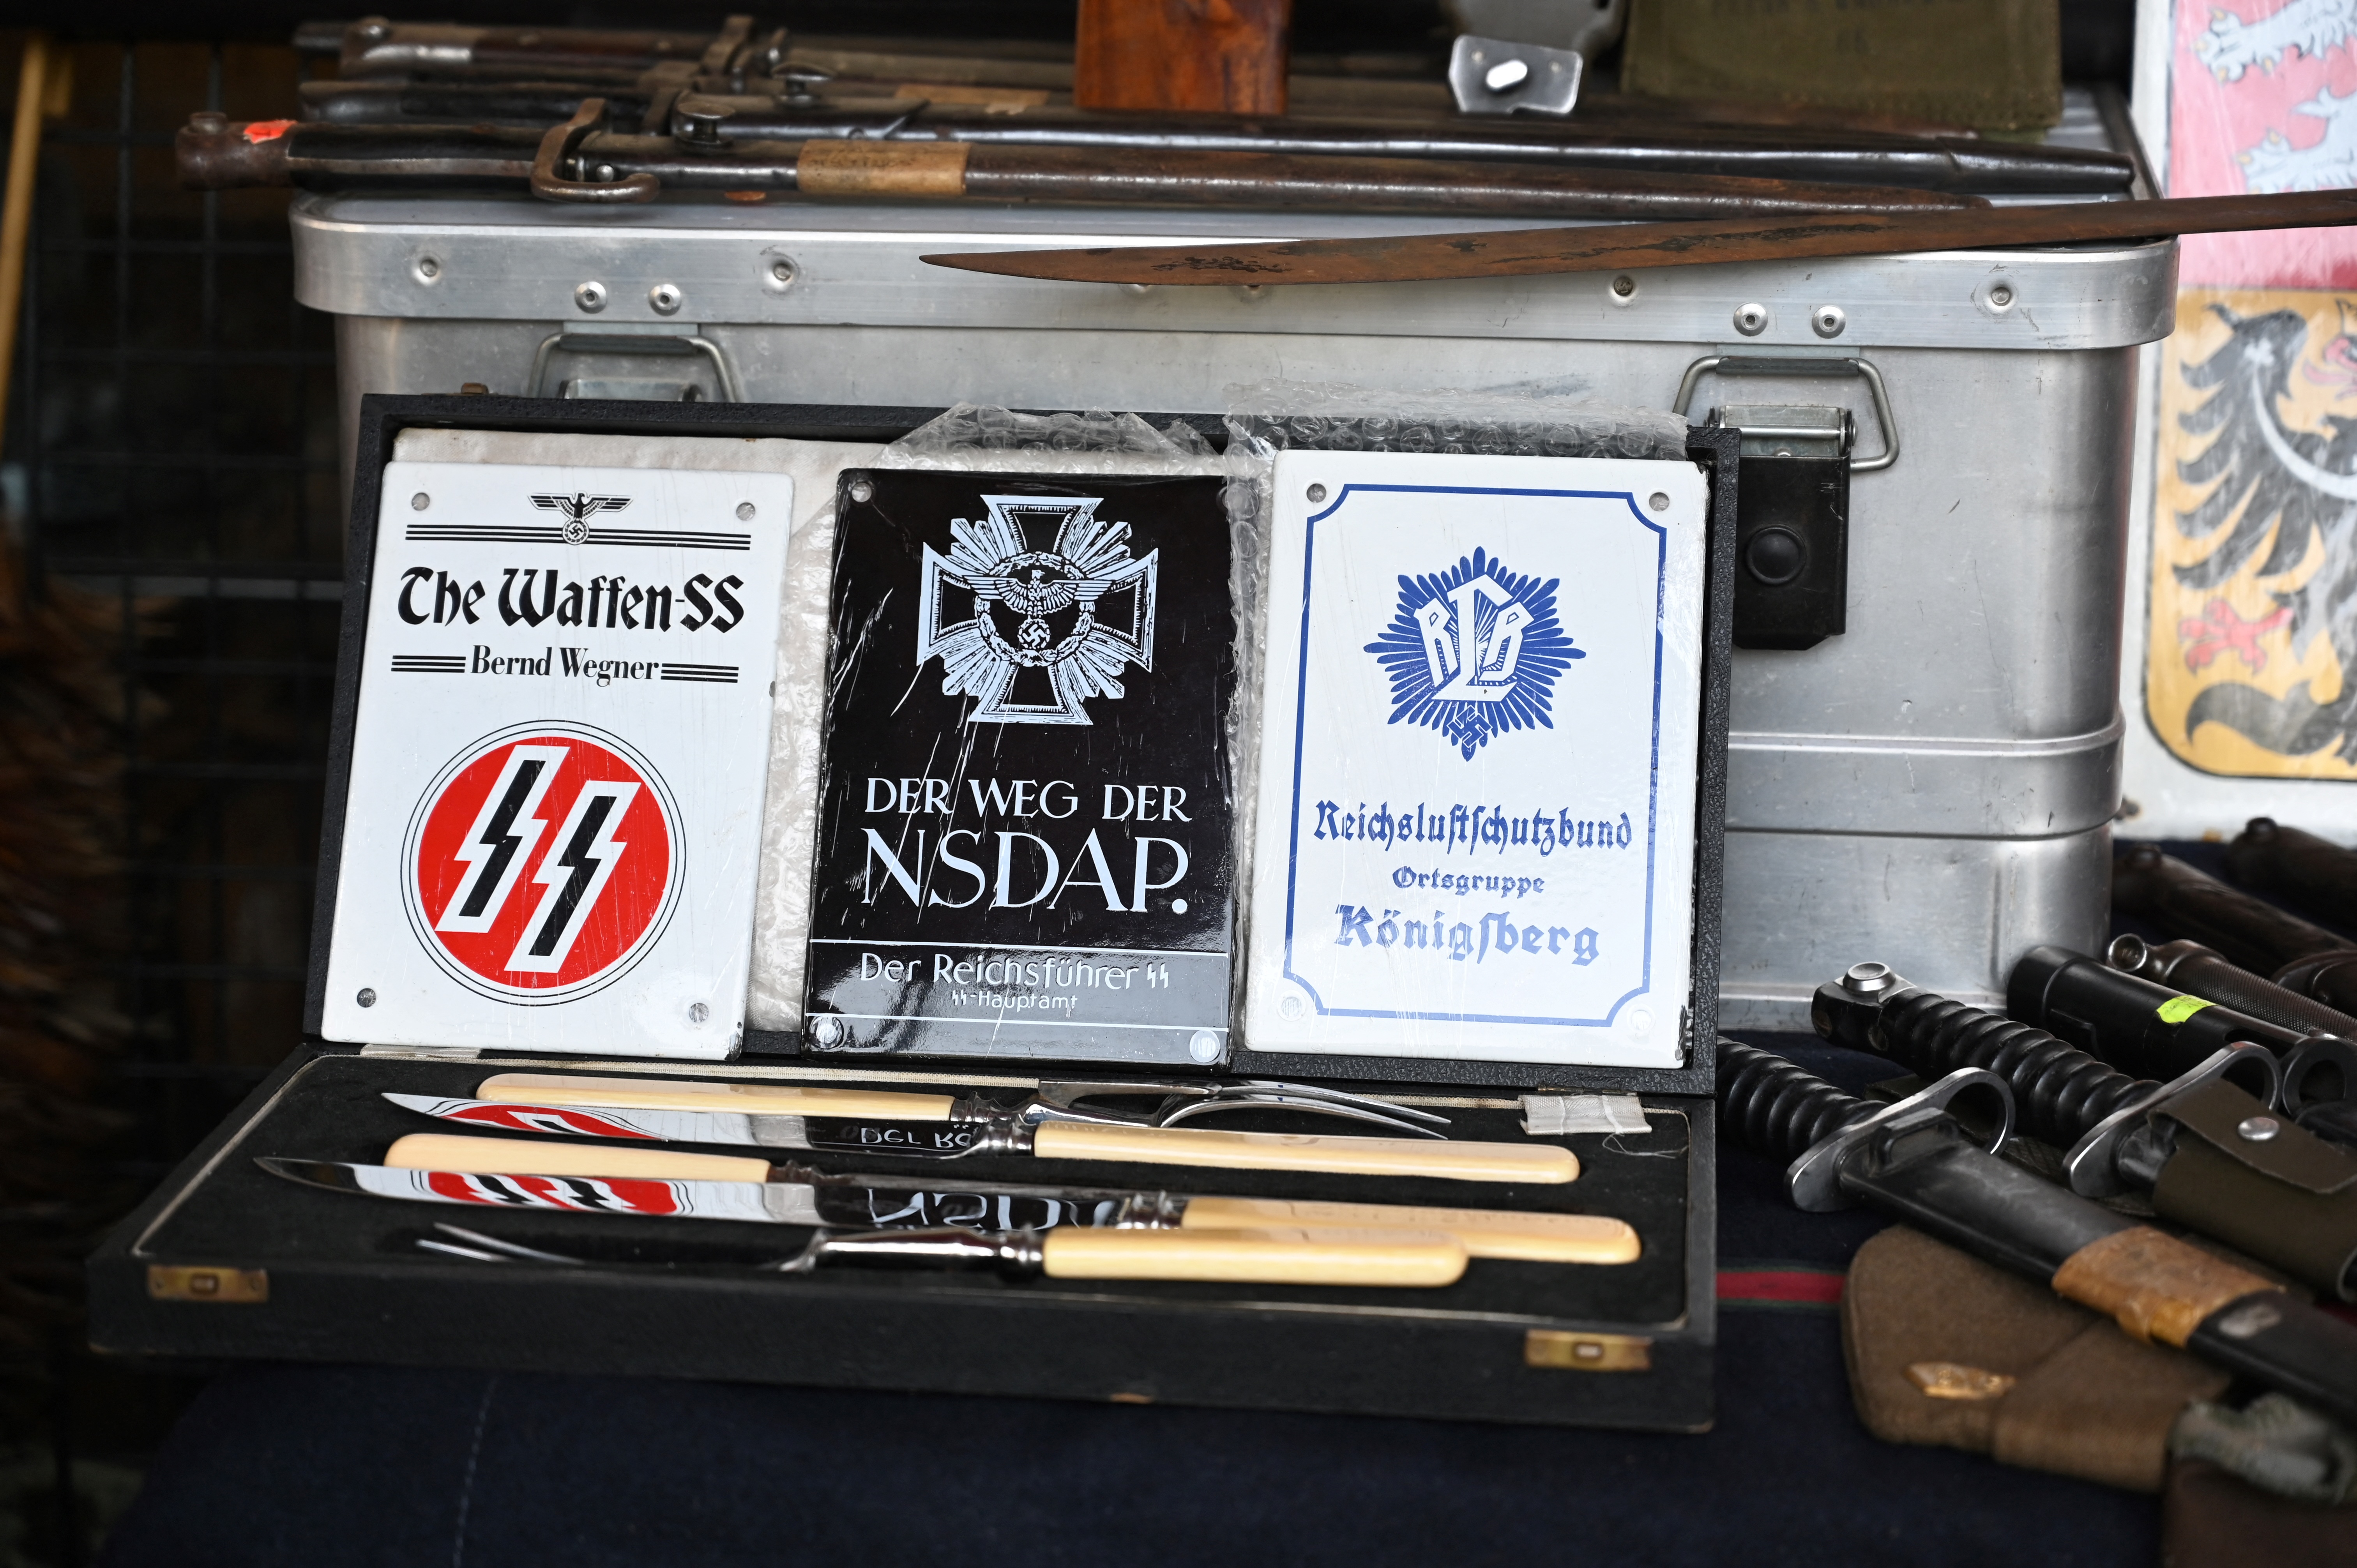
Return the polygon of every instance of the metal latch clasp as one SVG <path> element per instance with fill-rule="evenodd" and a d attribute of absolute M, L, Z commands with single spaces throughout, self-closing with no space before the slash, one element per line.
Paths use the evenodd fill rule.
<path fill-rule="evenodd" d="M 1650 1371 L 1652 1339 L 1648 1337 L 1608 1332 L 1533 1329 L 1525 1333 L 1524 1363 L 1534 1369 L 1616 1372 Z"/>
<path fill-rule="evenodd" d="M 1719 355 L 1692 361 L 1681 381 L 1674 406 L 1685 415 L 1705 374 L 1803 377 L 1835 373 L 1857 375 L 1866 381 L 1880 431 L 1882 449 L 1865 457 L 1854 455 L 1855 421 L 1844 407 L 1792 403 L 1726 404 L 1717 418 L 1742 434 L 1738 489 L 1733 640 L 1741 649 L 1803 650 L 1846 630 L 1847 536 L 1850 478 L 1853 473 L 1888 468 L 1896 459 L 1900 441 L 1881 374 L 1869 361 L 1852 357 Z"/>
<path fill-rule="evenodd" d="M 234 1305 L 265 1304 L 269 1298 L 268 1271 L 229 1267 L 150 1264 L 147 1271 L 147 1289 L 150 1299 Z"/>

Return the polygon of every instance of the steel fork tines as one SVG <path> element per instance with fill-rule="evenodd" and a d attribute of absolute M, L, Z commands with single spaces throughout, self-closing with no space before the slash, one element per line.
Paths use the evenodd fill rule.
<path fill-rule="evenodd" d="M 1411 1135 L 1444 1139 L 1448 1118 L 1378 1098 L 1318 1086 L 1267 1080 L 1221 1082 L 1082 1080 L 1042 1081 L 1035 1104 L 1044 1118 L 1168 1126 L 1234 1110 L 1283 1109 L 1379 1125 Z M 1087 1099 L 1161 1096 L 1161 1104 L 1143 1117 L 1081 1106 Z"/>

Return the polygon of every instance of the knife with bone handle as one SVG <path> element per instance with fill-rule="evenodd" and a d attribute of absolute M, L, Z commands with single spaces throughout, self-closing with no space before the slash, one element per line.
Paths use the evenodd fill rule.
<path fill-rule="evenodd" d="M 698 1110 L 915 1121 L 990 1122 L 1014 1113 L 1029 1122 L 1056 1121 L 1165 1126 L 1234 1110 L 1284 1110 L 1364 1122 L 1426 1137 L 1442 1138 L 1448 1117 L 1393 1101 L 1319 1086 L 1256 1079 L 1232 1081 L 1042 1079 L 1035 1095 L 1012 1109 L 982 1097 L 692 1079 L 638 1079 L 608 1076 L 510 1073 L 491 1076 L 478 1086 L 477 1098 L 545 1105 Z M 1153 1099 L 1158 1102 L 1151 1112 L 1135 1112 L 1083 1103 L 1111 1099 Z"/>
<path fill-rule="evenodd" d="M 1424 1141 L 1390 1137 L 1254 1133 L 1146 1124 L 1028 1119 L 1028 1112 L 999 1111 L 970 1120 L 879 1120 L 820 1113 L 548 1104 L 386 1093 L 388 1101 L 440 1120 L 490 1129 L 666 1143 L 687 1143 L 944 1160 L 976 1155 L 1016 1155 L 1142 1164 L 1553 1185 L 1574 1180 L 1580 1171 L 1577 1155 L 1558 1144 Z"/>
<path fill-rule="evenodd" d="M 1640 1256 L 1640 1238 L 1624 1220 L 1594 1215 L 1211 1196 L 999 1183 L 919 1184 L 906 1175 L 832 1176 L 798 1165 L 690 1152 L 422 1133 L 398 1139 L 384 1157 L 387 1169 L 457 1170 L 479 1175 L 579 1177 L 696 1184 L 757 1184 L 764 1189 L 765 1214 L 782 1222 L 876 1230 L 899 1225 L 963 1224 L 985 1229 L 1047 1229 L 1063 1225 L 1215 1229 L 1279 1225 L 1323 1228 L 1440 1230 L 1455 1235 L 1472 1256 L 1543 1262 L 1618 1264 Z"/>
<path fill-rule="evenodd" d="M 1213 1227 L 1167 1221 L 976 1230 L 948 1224 L 831 1235 L 824 1213 L 807 1187 L 725 1179 L 509 1174 L 475 1169 L 422 1168 L 262 1157 L 256 1162 L 268 1173 L 296 1183 L 336 1191 L 407 1200 L 522 1209 L 718 1219 L 821 1227 L 809 1250 L 780 1270 L 798 1273 L 823 1262 L 914 1266 L 995 1266 L 1052 1277 L 1416 1287 L 1448 1285 L 1461 1275 L 1469 1251 L 1458 1238 L 1446 1230 L 1254 1221 Z"/>

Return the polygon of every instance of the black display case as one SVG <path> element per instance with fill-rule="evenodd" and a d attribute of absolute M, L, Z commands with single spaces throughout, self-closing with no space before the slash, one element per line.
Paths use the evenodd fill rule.
<path fill-rule="evenodd" d="M 1518 1189 L 1464 1182 L 965 1158 L 961 1177 L 1454 1207 L 1548 1208 L 1618 1215 L 1639 1231 L 1641 1259 L 1614 1268 L 1477 1260 L 1455 1285 L 1423 1291 L 1005 1278 L 964 1273 L 776 1273 L 809 1235 L 796 1227 L 523 1211 L 446 1210 L 306 1189 L 264 1173 L 256 1156 L 369 1163 L 420 1120 L 384 1101 L 385 1091 L 463 1098 L 490 1071 L 530 1069 L 1009 1093 L 1039 1076 L 1121 1077 L 1100 1065 L 1061 1075 L 1051 1064 L 848 1061 L 801 1056 L 794 1037 L 750 1033 L 735 1062 L 633 1061 L 336 1044 L 317 1036 L 361 665 L 381 474 L 404 428 L 889 441 L 939 410 L 370 396 L 361 413 L 307 1036 L 284 1065 L 109 1237 L 89 1262 L 92 1340 L 105 1353 L 186 1361 L 261 1359 L 535 1369 L 1685 1430 L 1709 1425 L 1714 1314 L 1714 1079 L 1737 434 L 1697 428 L 1687 450 L 1713 479 L 1700 736 L 1690 1042 L 1683 1069 L 1642 1071 L 1379 1058 L 1299 1058 L 1238 1052 L 1225 1071 L 1303 1079 L 1306 1069 L 1449 1116 L 1452 1138 L 1519 1140 L 1524 1093 L 1611 1092 L 1641 1095 L 1650 1131 L 1569 1134 L 1583 1174 L 1567 1185 Z M 478 1262 L 421 1249 L 443 1219 L 578 1262 Z M 1219 421 L 1189 416 L 1216 441 Z"/>

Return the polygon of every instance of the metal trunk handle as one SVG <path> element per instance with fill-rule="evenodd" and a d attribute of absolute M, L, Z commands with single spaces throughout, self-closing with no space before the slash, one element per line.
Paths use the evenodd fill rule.
<path fill-rule="evenodd" d="M 527 381 L 528 396 L 548 397 L 546 380 L 555 352 L 635 353 L 666 355 L 703 355 L 714 368 L 721 401 L 734 403 L 745 402 L 734 369 L 723 349 L 697 332 L 641 333 L 610 330 L 601 331 L 561 330 L 544 338 L 536 351 Z"/>
<path fill-rule="evenodd" d="M 1847 462 L 1850 473 L 1876 472 L 1892 467 L 1900 452 L 1900 436 L 1883 378 L 1877 366 L 1864 358 L 1798 355 L 1787 356 L 1743 356 L 1715 355 L 1695 359 L 1684 372 L 1673 410 L 1684 418 L 1702 376 L 1715 371 L 1721 375 L 1774 375 L 1803 376 L 1832 372 L 1854 374 L 1864 378 L 1883 435 L 1884 449 L 1868 456 L 1854 456 Z M 1752 434 L 1770 435 L 1775 432 L 1757 431 Z"/>

